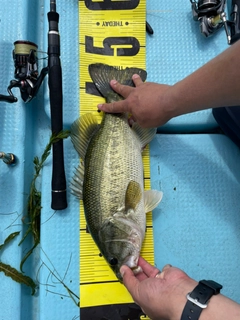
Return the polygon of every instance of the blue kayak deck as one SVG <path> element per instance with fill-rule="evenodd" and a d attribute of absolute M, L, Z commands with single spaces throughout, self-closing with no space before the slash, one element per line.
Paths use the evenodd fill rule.
<path fill-rule="evenodd" d="M 218 127 L 211 113 L 211 109 L 178 117 L 159 129 L 159 133 L 151 144 L 151 166 L 152 188 L 161 189 L 164 194 L 163 201 L 153 213 L 155 257 L 156 265 L 160 268 L 168 262 L 183 269 L 195 279 L 210 278 L 223 284 L 223 293 L 240 303 L 239 274 L 237 269 L 239 260 L 240 216 L 239 204 L 240 194 L 240 150 L 224 135 L 210 133 Z M 42 193 L 41 245 L 24 266 L 24 272 L 40 284 L 36 295 L 32 297 L 30 288 L 17 284 L 1 272 L 0 277 L 1 308 L 0 313 L 1 320 L 44 319 L 77 319 L 80 311 L 74 304 L 61 282 L 62 281 L 75 293 L 79 294 L 79 203 L 68 190 L 68 209 L 56 212 L 50 208 L 51 182 L 51 157 L 49 157 L 37 185 Z M 0 261 L 19 269 L 19 263 L 32 244 L 28 238 L 21 246 L 17 246 L 28 226 L 23 224 L 30 184 L 34 173 L 33 158 L 42 154 L 51 134 L 50 110 L 47 83 L 45 79 L 36 99 L 28 104 L 24 104 L 17 88 L 13 90 L 19 101 L 13 105 L 0 101 L 0 126 L 1 130 L 0 151 L 15 153 L 18 160 L 16 166 L 9 167 L 0 161 L 0 245 L 11 232 L 20 231 L 20 235 L 1 253 Z M 172 84 L 186 76 L 222 51 L 227 47 L 226 37 L 223 30 L 210 39 L 203 38 L 199 33 L 198 24 L 192 20 L 190 2 L 183 0 L 168 1 L 151 0 L 147 2 L 147 20 L 154 30 L 154 36 L 147 35 L 147 63 L 148 81 L 152 81 Z M 39 70 L 46 65 L 47 37 L 48 25 L 46 15 L 49 10 L 49 1 L 45 0 L 32 1 L 2 0 L 0 10 L 0 48 L 1 64 L 0 93 L 5 94 L 10 80 L 14 78 L 14 66 L 12 58 L 13 43 L 17 40 L 29 40 L 39 45 Z M 64 129 L 68 129 L 79 113 L 79 91 L 78 16 L 78 0 L 57 2 L 57 9 L 60 15 L 61 57 L 63 76 L 64 108 Z M 64 142 L 66 176 L 68 186 L 78 161 L 78 157 L 69 139 Z"/>

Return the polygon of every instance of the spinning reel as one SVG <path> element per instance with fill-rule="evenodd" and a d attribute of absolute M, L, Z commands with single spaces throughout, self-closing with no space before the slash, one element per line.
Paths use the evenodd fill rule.
<path fill-rule="evenodd" d="M 23 41 L 19 40 L 14 43 L 13 58 L 15 67 L 14 76 L 16 80 L 11 80 L 9 85 L 7 89 L 9 95 L 0 95 L 0 101 L 4 101 L 10 103 L 17 102 L 17 98 L 12 94 L 12 89 L 16 87 L 20 89 L 21 96 L 24 102 L 30 102 L 36 95 L 46 74 L 48 73 L 48 68 L 43 68 L 39 76 L 38 71 L 38 63 L 37 50 L 38 46 L 34 43 L 29 41 Z"/>
<path fill-rule="evenodd" d="M 192 8 L 193 19 L 200 22 L 200 31 L 204 36 L 209 37 L 223 26 L 225 30 L 227 38 L 228 44 L 232 44 L 240 38 L 239 12 L 240 8 L 240 0 L 231 0 L 231 4 L 228 8 L 230 13 L 231 12 L 229 21 L 227 20 L 225 10 L 226 0 L 200 0 L 196 1 L 194 0 L 190 0 Z"/>

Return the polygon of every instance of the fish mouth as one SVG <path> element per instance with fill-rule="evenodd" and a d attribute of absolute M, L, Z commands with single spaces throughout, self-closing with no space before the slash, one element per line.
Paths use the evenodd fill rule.
<path fill-rule="evenodd" d="M 138 269 L 138 262 L 139 256 L 137 255 L 131 255 L 127 257 L 126 256 L 125 260 L 124 260 L 122 265 L 126 265 L 127 266 L 131 269 L 132 269 L 133 272 Z"/>
<path fill-rule="evenodd" d="M 133 270 L 134 269 L 135 269 L 139 266 L 137 266 L 140 253 L 140 252 L 132 242 L 132 241 L 125 239 L 116 239 L 112 240 L 109 240 L 105 241 L 105 243 L 110 242 L 123 242 L 127 243 L 131 248 L 132 246 L 132 253 L 125 257 L 124 261 L 123 259 L 121 265 L 126 265 Z"/>
<path fill-rule="evenodd" d="M 141 267 L 137 265 L 139 257 L 135 256 L 128 256 L 124 261 L 121 266 L 125 265 L 129 267 L 135 275 L 136 275 L 142 272 L 143 271 Z M 123 283 L 123 279 L 121 274 L 120 271 L 120 267 L 117 273 L 116 271 L 116 275 L 120 282 Z"/>
<path fill-rule="evenodd" d="M 135 266 L 137 267 L 131 268 L 131 269 L 135 276 L 136 275 L 140 273 L 143 272 L 142 268 L 139 266 Z"/>

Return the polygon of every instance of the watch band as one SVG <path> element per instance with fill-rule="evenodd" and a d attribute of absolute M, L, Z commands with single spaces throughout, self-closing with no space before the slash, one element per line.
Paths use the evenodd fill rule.
<path fill-rule="evenodd" d="M 222 285 L 218 284 L 218 283 L 211 280 L 201 280 L 199 283 L 192 292 L 187 294 L 187 302 L 184 308 L 181 318 L 181 320 L 198 320 L 203 309 L 207 308 L 207 304 L 210 298 L 214 295 L 215 295 L 219 294 L 221 289 L 222 289 Z"/>

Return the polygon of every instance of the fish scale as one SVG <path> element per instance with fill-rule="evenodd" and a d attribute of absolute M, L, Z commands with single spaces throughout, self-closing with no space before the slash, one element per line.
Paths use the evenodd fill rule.
<path fill-rule="evenodd" d="M 141 157 L 141 148 L 140 144 L 132 130 L 127 123 L 126 116 L 119 116 L 107 114 L 103 120 L 101 127 L 96 135 L 92 140 L 85 158 L 85 173 L 86 177 L 83 189 L 84 190 L 83 197 L 86 219 L 89 227 L 97 232 L 100 223 L 118 211 L 119 207 L 124 206 L 125 195 L 128 183 L 132 180 L 137 181 L 143 191 L 143 167 Z M 145 220 L 140 215 L 136 214 L 138 222 L 142 224 L 141 230 L 145 231 Z M 97 221 L 95 211 L 100 208 L 101 213 L 99 217 Z M 143 206 L 143 198 L 140 205 L 138 206 Z M 94 203 L 92 200 L 93 196 L 95 199 Z M 93 237 L 98 237 L 94 233 Z"/>

